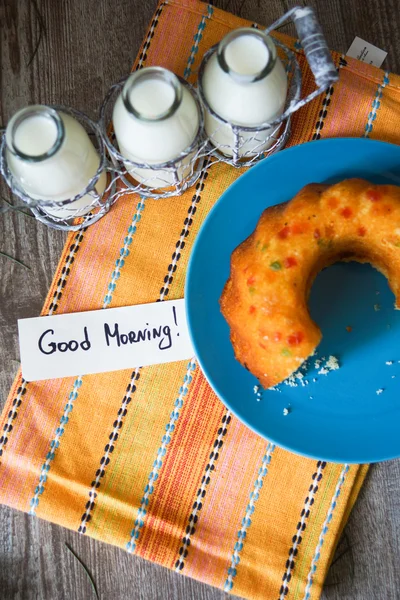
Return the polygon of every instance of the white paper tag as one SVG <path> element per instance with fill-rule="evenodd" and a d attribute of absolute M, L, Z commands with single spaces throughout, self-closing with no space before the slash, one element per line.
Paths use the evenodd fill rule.
<path fill-rule="evenodd" d="M 60 315 L 18 320 L 20 350 L 23 378 L 28 381 L 32 381 L 104 372 L 183 360 L 193 357 L 193 351 L 188 332 L 184 299 L 133 306 Z"/>
<path fill-rule="evenodd" d="M 347 52 L 347 56 L 360 60 L 363 62 L 379 67 L 380 67 L 388 54 L 383 50 L 356 36 Z"/>

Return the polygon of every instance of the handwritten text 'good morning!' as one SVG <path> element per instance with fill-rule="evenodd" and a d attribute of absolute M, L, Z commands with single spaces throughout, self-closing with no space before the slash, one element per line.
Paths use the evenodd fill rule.
<path fill-rule="evenodd" d="M 125 332 L 121 332 L 118 322 L 112 325 L 104 322 L 104 341 L 108 347 L 118 347 L 125 346 L 129 344 L 141 344 L 156 341 L 160 350 L 168 350 L 172 345 L 172 335 L 170 325 L 160 325 L 156 327 L 150 327 L 147 323 L 145 328 L 134 331 Z M 39 350 L 44 354 L 49 355 L 57 352 L 74 352 L 80 349 L 87 351 L 92 347 L 88 326 L 83 327 L 83 334 L 80 340 L 75 339 L 67 340 L 60 340 L 53 329 L 48 329 L 43 332 L 39 338 L 38 343 Z"/>

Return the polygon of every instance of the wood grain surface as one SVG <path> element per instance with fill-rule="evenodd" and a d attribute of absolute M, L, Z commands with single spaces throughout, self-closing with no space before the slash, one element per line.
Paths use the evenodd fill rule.
<path fill-rule="evenodd" d="M 29 103 L 61 103 L 73 106 L 95 117 L 100 102 L 109 86 L 129 70 L 155 7 L 155 0 L 0 0 L 0 126 L 5 124 L 15 110 Z M 87 600 L 95 597 L 84 570 L 66 548 L 65 542 L 69 543 L 92 573 L 102 600 L 151 599 L 220 600 L 227 597 L 224 593 L 146 562 L 117 549 L 0 506 L 0 600 L 59 599 Z M 323 593 L 324 600 L 398 600 L 400 596 L 400 461 L 391 461 L 372 467 L 339 545 Z M 45 227 L 29 216 L 9 212 L 0 216 L 0 250 L 24 262 L 29 270 L 0 255 L 0 409 L 3 405 L 18 365 L 17 319 L 39 314 L 66 236 Z M 384 66 L 393 71 L 400 72 L 400 0 L 311 0 L 307 3 L 315 7 L 331 48 L 345 52 L 356 34 L 390 53 Z M 286 0 L 216 0 L 219 7 L 266 25 L 296 3 Z M 1 182 L 0 195 L 9 199 L 7 187 Z"/>

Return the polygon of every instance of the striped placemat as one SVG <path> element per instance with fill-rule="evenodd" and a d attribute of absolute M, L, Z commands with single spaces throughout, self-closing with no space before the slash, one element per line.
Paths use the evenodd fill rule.
<path fill-rule="evenodd" d="M 317 598 L 338 540 L 368 467 L 341 465 L 306 459 L 289 453 L 260 438 L 233 417 L 212 392 L 194 359 L 187 362 L 27 384 L 18 374 L 1 419 L 0 456 L 0 502 L 109 543 L 180 572 L 245 597 L 276 600 Z M 41 314 L 55 314 L 120 306 L 183 297 L 186 268 L 192 245 L 207 213 L 238 174 L 236 170 L 222 164 L 205 167 L 196 186 L 178 198 L 156 201 L 132 195 L 118 202 L 107 216 L 86 230 L 70 234 Z M 360 62 L 332 53 L 341 80 L 294 116 L 290 145 L 331 136 L 365 136 L 399 143 L 400 78 Z M 197 0 L 169 0 L 158 5 L 134 67 L 164 65 L 194 83 L 202 55 L 231 29 L 249 23 Z M 304 76 L 304 94 L 313 88 L 313 80 L 299 45 L 285 35 L 278 36 L 296 51 Z"/>

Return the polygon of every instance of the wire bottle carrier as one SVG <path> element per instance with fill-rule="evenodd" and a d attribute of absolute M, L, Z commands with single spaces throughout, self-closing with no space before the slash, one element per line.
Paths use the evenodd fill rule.
<path fill-rule="evenodd" d="M 274 38 L 274 42 L 283 61 L 288 77 L 288 91 L 283 113 L 274 120 L 255 127 L 243 127 L 230 122 L 216 114 L 207 101 L 204 91 L 204 71 L 210 59 L 217 51 L 217 46 L 210 48 L 205 54 L 199 69 L 197 89 L 179 77 L 180 84 L 190 91 L 198 110 L 199 124 L 196 136 L 191 145 L 173 160 L 158 164 L 135 162 L 123 156 L 110 126 L 113 105 L 127 78 L 111 86 L 101 106 L 99 122 L 94 122 L 84 114 L 74 109 L 62 106 L 50 107 L 72 116 L 81 123 L 89 135 L 100 157 L 100 163 L 97 171 L 79 195 L 60 201 L 34 198 L 25 192 L 11 171 L 7 161 L 6 134 L 2 135 L 0 150 L 0 171 L 14 195 L 23 202 L 19 206 L 27 206 L 38 220 L 52 228 L 64 230 L 79 230 L 94 223 L 108 212 L 113 203 L 123 196 L 135 192 L 146 197 L 158 199 L 179 195 L 195 184 L 206 163 L 208 169 L 218 162 L 224 162 L 235 168 L 248 167 L 283 148 L 290 134 L 291 118 L 293 114 L 322 93 L 338 79 L 338 72 L 333 62 L 320 26 L 311 7 L 294 7 L 264 31 L 269 34 L 286 22 L 292 21 L 295 25 L 299 40 L 315 79 L 316 89 L 305 98 L 301 98 L 302 74 L 295 55 L 285 44 Z M 226 147 L 217 141 L 218 136 L 207 137 L 204 126 L 204 119 L 207 114 L 213 117 L 220 127 L 229 128 L 234 141 L 228 153 Z M 103 172 L 107 172 L 107 185 L 101 194 L 97 192 L 95 186 Z M 84 210 L 74 208 L 72 204 L 87 195 L 91 201 Z M 252 152 L 243 151 L 244 144 L 250 140 L 254 141 Z M 46 208 L 56 209 L 63 207 L 62 216 L 55 216 L 57 211 L 46 212 Z M 155 170 L 157 173 L 157 181 L 166 184 L 157 188 L 153 186 Z M 265 151 L 266 141 L 271 142 Z M 135 172 L 141 176 L 135 179 Z"/>

